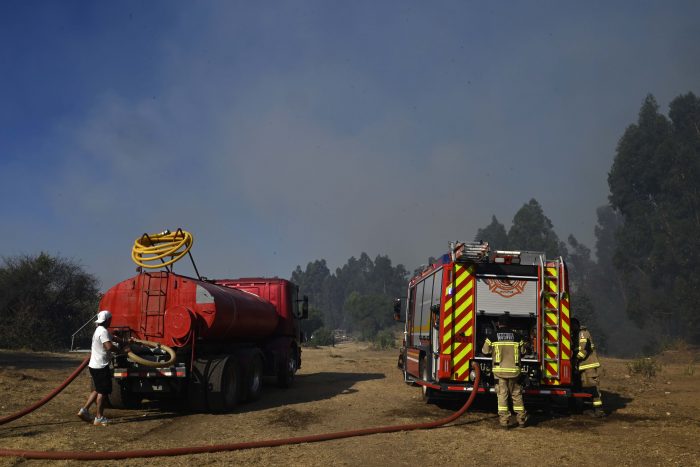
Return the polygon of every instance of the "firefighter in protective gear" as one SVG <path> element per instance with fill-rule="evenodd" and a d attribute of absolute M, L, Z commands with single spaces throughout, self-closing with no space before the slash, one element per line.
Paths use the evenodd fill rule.
<path fill-rule="evenodd" d="M 483 355 L 492 355 L 492 368 L 496 383 L 499 420 L 501 427 L 508 428 L 511 414 L 508 405 L 509 399 L 512 400 L 513 410 L 516 416 L 519 427 L 526 426 L 528 416 L 524 406 L 520 381 L 520 356 L 525 353 L 525 343 L 517 337 L 510 327 L 508 315 L 499 317 L 497 330 L 493 342 L 489 337 L 485 340 L 482 350 Z"/>
<path fill-rule="evenodd" d="M 590 333 L 585 325 L 581 325 L 577 319 L 573 318 L 571 321 L 574 332 L 578 331 L 578 344 L 576 349 L 577 365 L 577 369 L 580 375 L 582 390 L 592 394 L 593 415 L 600 417 L 605 415 L 602 407 L 603 405 L 599 386 L 600 384 L 598 372 L 600 367 L 600 363 L 598 359 L 594 342 Z"/>

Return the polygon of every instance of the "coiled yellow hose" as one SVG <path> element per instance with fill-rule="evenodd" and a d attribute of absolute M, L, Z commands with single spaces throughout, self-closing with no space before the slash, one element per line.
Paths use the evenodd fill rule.
<path fill-rule="evenodd" d="M 173 365 L 176 360 L 176 354 L 174 350 L 166 345 L 155 342 L 137 339 L 133 339 L 134 342 L 148 347 L 161 349 L 168 353 L 169 357 L 169 360 L 165 362 L 161 362 L 145 359 L 130 351 L 127 353 L 128 358 L 133 361 L 144 366 L 159 368 L 157 367 L 167 367 Z"/>
<path fill-rule="evenodd" d="M 135 240 L 132 250 L 132 260 L 139 266 L 150 269 L 155 269 L 170 265 L 182 258 L 191 248 L 193 244 L 193 237 L 189 232 L 179 229 L 174 234 L 168 230 L 155 234 L 145 234 Z M 170 260 L 162 261 L 162 259 L 170 256 Z"/>

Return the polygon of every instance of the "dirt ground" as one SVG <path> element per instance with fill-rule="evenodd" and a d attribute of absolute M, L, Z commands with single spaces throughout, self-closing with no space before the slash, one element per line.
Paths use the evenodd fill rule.
<path fill-rule="evenodd" d="M 475 407 L 450 426 L 429 430 L 373 435 L 318 443 L 209 454 L 99 462 L 103 465 L 317 465 L 414 465 L 429 462 L 435 465 L 480 464 L 513 465 L 700 465 L 700 365 L 694 364 L 699 353 L 687 351 L 667 352 L 656 360 L 662 365 L 655 377 L 630 376 L 626 360 L 603 358 L 602 390 L 608 416 L 602 419 L 529 405 L 533 423 L 525 429 L 499 429 L 493 396 L 480 396 Z M 34 413 L 0 427 L 0 448 L 43 450 L 127 450 L 206 445 L 278 438 L 425 421 L 446 417 L 460 407 L 460 403 L 424 404 L 417 388 L 404 385 L 401 372 L 396 368 L 397 351 L 375 351 L 360 343 L 345 343 L 333 347 L 303 349 L 303 365 L 292 388 L 284 390 L 267 383 L 260 401 L 240 406 L 235 412 L 221 415 L 179 413 L 152 403 L 134 411 L 107 409 L 106 414 L 115 421 L 110 427 L 93 427 L 74 416 L 89 391 L 89 376 L 86 371 L 62 393 Z M 40 399 L 69 375 L 85 355 L 0 351 L 0 417 L 14 413 Z M 0 457 L 0 465 L 76 464 L 76 461 L 42 461 Z"/>

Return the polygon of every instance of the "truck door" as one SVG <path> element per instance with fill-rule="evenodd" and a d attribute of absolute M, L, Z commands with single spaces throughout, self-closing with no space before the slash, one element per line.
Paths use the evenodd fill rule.
<path fill-rule="evenodd" d="M 439 269 L 434 275 L 432 290 L 431 312 L 430 319 L 430 346 L 431 372 L 433 377 L 437 379 L 437 370 L 439 361 L 440 339 L 440 312 L 439 307 L 441 306 L 443 275 L 443 270 Z M 438 307 L 438 312 L 433 312 L 433 307 Z"/>

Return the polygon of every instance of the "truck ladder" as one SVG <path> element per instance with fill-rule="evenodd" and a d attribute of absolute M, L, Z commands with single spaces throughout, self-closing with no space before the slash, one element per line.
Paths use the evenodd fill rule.
<path fill-rule="evenodd" d="M 544 283 L 545 282 L 542 294 L 542 298 L 544 341 L 543 363 L 544 369 L 544 377 L 548 379 L 560 379 L 560 365 L 561 351 L 560 347 L 561 335 L 560 323 L 562 286 L 561 275 L 561 260 L 546 260 L 543 272 Z"/>
<path fill-rule="evenodd" d="M 163 337 L 164 323 L 164 317 L 166 305 L 166 293 L 168 285 L 169 274 L 166 272 L 142 272 L 142 311 L 141 330 L 144 336 L 159 337 Z"/>

